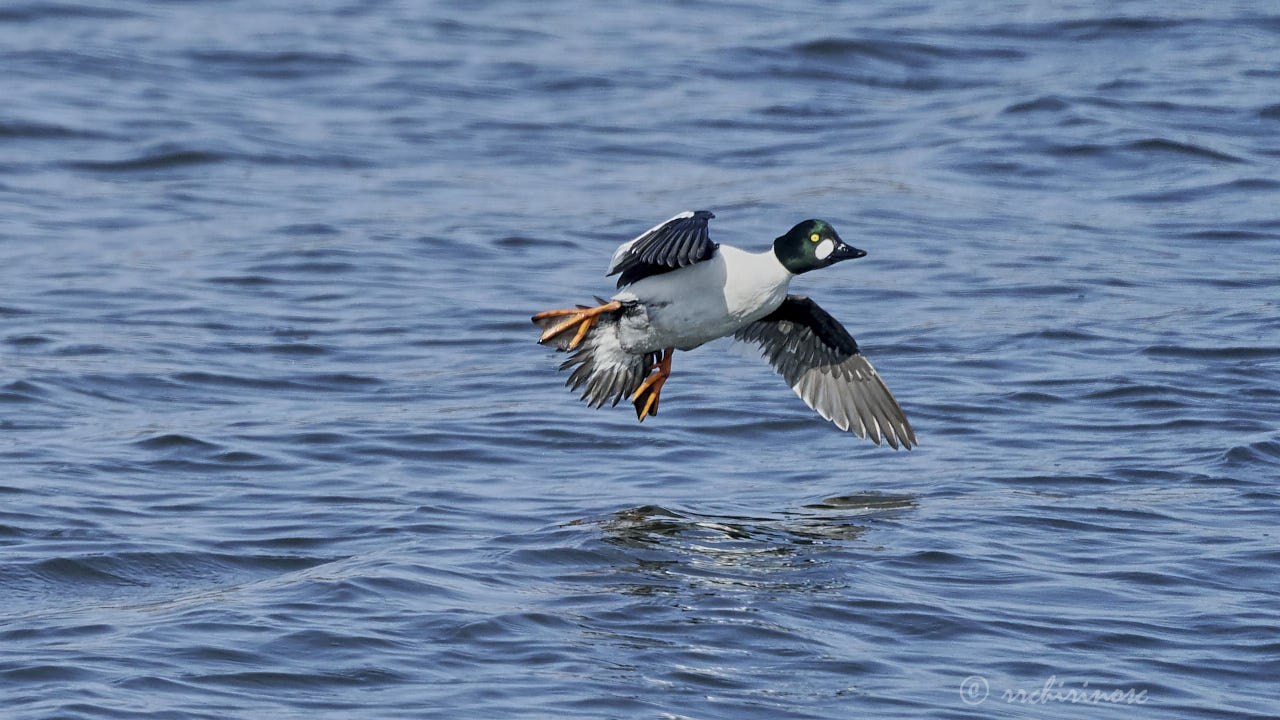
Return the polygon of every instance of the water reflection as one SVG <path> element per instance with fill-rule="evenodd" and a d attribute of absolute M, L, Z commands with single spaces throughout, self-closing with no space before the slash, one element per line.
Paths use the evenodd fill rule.
<path fill-rule="evenodd" d="M 841 586 L 844 572 L 822 569 L 840 554 L 841 564 L 853 562 L 847 555 L 876 551 L 874 546 L 858 541 L 878 520 L 902 514 L 918 505 L 912 495 L 891 495 L 875 492 L 858 492 L 829 498 L 772 516 L 715 515 L 651 504 L 622 510 L 600 520 L 575 523 L 598 525 L 604 543 L 624 551 L 630 562 L 615 567 L 611 574 L 624 576 L 634 574 L 618 591 L 651 595 L 657 589 L 672 591 L 674 582 L 705 588 L 709 586 L 765 588 L 775 590 L 812 590 Z"/>

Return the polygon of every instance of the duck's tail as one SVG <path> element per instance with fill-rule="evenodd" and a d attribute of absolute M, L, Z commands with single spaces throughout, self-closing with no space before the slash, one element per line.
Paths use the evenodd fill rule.
<path fill-rule="evenodd" d="M 543 330 L 540 343 L 571 354 L 560 366 L 560 370 L 573 370 L 565 384 L 575 390 L 582 389 L 580 398 L 595 408 L 609 402 L 614 405 L 624 398 L 630 398 L 640 387 L 659 358 L 657 352 L 633 354 L 624 350 L 618 336 L 619 320 L 625 309 L 619 302 L 603 302 L 594 308 L 580 306 L 577 310 L 551 311 L 535 315 L 531 320 Z"/>

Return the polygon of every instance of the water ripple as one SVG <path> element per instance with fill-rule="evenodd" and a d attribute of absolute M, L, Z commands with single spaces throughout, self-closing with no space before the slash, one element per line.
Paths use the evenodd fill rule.
<path fill-rule="evenodd" d="M 972 9 L 946 3 L 651 4 L 638 13 L 592 13 L 573 3 L 425 4 L 328 0 L 307 4 L 29 1 L 0 8 L 0 57 L 4 65 L 0 338 L 0 572 L 5 710 L 16 717 L 423 716 L 800 718 L 1001 715 L 1004 691 L 1047 683 L 1142 689 L 1167 716 L 1269 718 L 1274 706 L 1277 422 L 1276 188 L 1275 14 L 1233 6 L 1176 8 L 1140 0 L 1118 11 L 1078 5 Z M 852 332 L 910 416 L 922 443 L 910 453 L 887 453 L 818 419 L 754 353 L 719 342 L 678 354 L 661 415 L 638 423 L 628 405 L 594 411 L 574 402 L 528 315 L 613 292 L 603 268 L 615 246 L 674 211 L 712 208 L 716 241 L 758 251 L 802 217 L 823 217 L 869 256 L 794 280 Z M 975 674 L 991 684 L 981 707 L 965 704 L 959 683 Z M 1042 702 L 1035 712 L 1066 719 L 1081 708 Z M 1135 708 L 1097 704 L 1090 714 L 1118 718 Z"/>

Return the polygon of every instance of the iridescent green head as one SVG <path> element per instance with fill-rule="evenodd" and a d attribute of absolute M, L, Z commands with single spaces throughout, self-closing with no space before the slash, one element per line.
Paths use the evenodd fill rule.
<path fill-rule="evenodd" d="M 775 239 L 773 246 L 774 254 L 787 270 L 794 274 L 799 274 L 816 269 L 826 267 L 842 260 L 863 257 L 866 253 L 845 243 L 827 222 L 816 219 L 809 219 L 797 224 L 784 235 Z"/>

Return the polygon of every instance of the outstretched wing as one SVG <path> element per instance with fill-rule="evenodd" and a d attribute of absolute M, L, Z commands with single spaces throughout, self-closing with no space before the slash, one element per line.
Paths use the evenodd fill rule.
<path fill-rule="evenodd" d="M 606 276 L 621 273 L 617 287 L 633 283 L 645 277 L 666 272 L 708 259 L 713 255 L 718 245 L 709 239 L 708 223 L 714 216 L 710 211 L 684 211 L 618 247 L 613 256 Z"/>
<path fill-rule="evenodd" d="M 908 449 L 917 444 L 914 433 L 901 409 L 880 377 L 860 351 L 854 339 L 835 319 L 807 297 L 788 295 L 779 308 L 763 318 L 747 325 L 735 333 L 735 339 L 760 344 L 764 356 L 806 404 L 839 428 L 869 438 L 879 446 L 882 438 L 895 449 L 901 446 Z"/>

